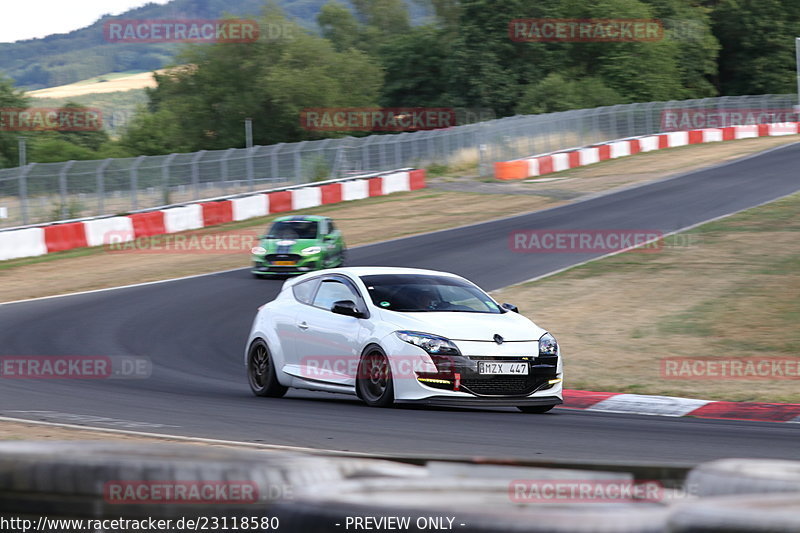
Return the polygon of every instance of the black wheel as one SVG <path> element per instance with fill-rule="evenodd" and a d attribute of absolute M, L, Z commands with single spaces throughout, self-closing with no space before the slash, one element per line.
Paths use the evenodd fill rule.
<path fill-rule="evenodd" d="M 357 372 L 356 387 L 358 395 L 366 404 L 372 407 L 388 407 L 394 403 L 394 393 L 393 380 L 388 358 L 379 348 L 373 346 L 361 359 Z"/>
<path fill-rule="evenodd" d="M 524 413 L 535 414 L 542 414 L 548 412 L 556 406 L 554 405 L 533 405 L 531 406 L 517 406 L 518 409 Z"/>
<path fill-rule="evenodd" d="M 265 342 L 259 339 L 253 342 L 249 350 L 247 367 L 248 379 L 251 389 L 256 396 L 269 397 L 281 397 L 285 395 L 288 389 L 277 381 L 276 370 L 267 346 Z"/>
<path fill-rule="evenodd" d="M 341 251 L 340 249 L 338 267 L 341 267 L 345 265 L 346 257 L 346 253 L 347 251 L 345 246 L 343 245 Z"/>

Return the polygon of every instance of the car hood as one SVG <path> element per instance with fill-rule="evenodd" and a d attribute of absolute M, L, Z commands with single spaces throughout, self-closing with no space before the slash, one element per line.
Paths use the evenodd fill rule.
<path fill-rule="evenodd" d="M 272 253 L 278 252 L 283 253 L 298 253 L 302 250 L 308 247 L 321 245 L 318 239 L 270 239 L 261 239 L 261 246 L 267 250 L 267 252 Z"/>
<path fill-rule="evenodd" d="M 383 320 L 392 324 L 399 330 L 417 331 L 442 336 L 452 340 L 473 341 L 493 341 L 495 334 L 502 336 L 505 341 L 537 341 L 546 331 L 525 317 L 515 312 L 510 312 L 499 314 L 456 312 L 397 312 L 380 309 L 379 311 Z"/>

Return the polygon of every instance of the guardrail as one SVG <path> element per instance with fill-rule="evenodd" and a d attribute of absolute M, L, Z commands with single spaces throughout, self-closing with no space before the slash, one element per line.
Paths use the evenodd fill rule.
<path fill-rule="evenodd" d="M 720 531 L 794 533 L 800 529 L 800 461 L 725 459 L 701 464 L 691 469 L 664 464 L 646 466 L 618 464 L 608 471 L 602 463 L 571 464 L 497 460 L 487 465 L 476 460 L 442 461 L 421 457 L 414 460 L 419 466 L 397 462 L 388 457 L 380 459 L 191 445 L 107 442 L 15 442 L 0 443 L 0 466 L 7 478 L 0 500 L 0 527 L 5 531 L 161 530 L 165 531 L 208 530 L 308 531 L 337 533 L 344 530 L 403 531 L 461 531 L 467 533 L 541 532 L 690 533 Z"/>
<path fill-rule="evenodd" d="M 383 172 L 402 167 L 425 168 L 432 164 L 467 166 L 478 164 L 481 176 L 491 176 L 493 162 L 510 160 L 536 153 L 547 153 L 617 139 L 658 133 L 670 128 L 681 129 L 728 126 L 738 112 L 748 115 L 756 124 L 789 120 L 775 117 L 794 113 L 795 95 L 759 95 L 630 104 L 536 115 L 521 115 L 443 129 L 356 138 L 348 137 L 237 149 L 89 161 L 71 161 L 59 163 L 32 163 L 20 168 L 0 169 L 0 226 L 17 226 L 53 220 L 129 212 L 177 202 L 195 201 L 204 197 L 250 192 L 269 186 L 298 185 L 320 179 L 345 177 L 354 173 Z"/>
<path fill-rule="evenodd" d="M 141 211 L 120 216 L 98 217 L 64 221 L 50 224 L 16 228 L 0 231 L 0 260 L 37 256 L 77 248 L 126 243 L 141 238 L 186 231 L 285 212 L 341 202 L 425 188 L 425 170 L 403 169 L 394 172 L 331 180 L 308 186 L 296 186 L 270 190 L 255 194 L 223 197 L 195 203 L 174 204 L 153 210 Z"/>

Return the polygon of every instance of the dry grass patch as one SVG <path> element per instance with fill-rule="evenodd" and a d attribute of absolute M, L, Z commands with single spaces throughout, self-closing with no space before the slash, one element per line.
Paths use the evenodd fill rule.
<path fill-rule="evenodd" d="M 630 252 L 590 263 L 546 279 L 497 291 L 497 299 L 517 304 L 522 311 L 558 337 L 564 349 L 568 388 L 697 397 L 717 400 L 800 402 L 799 379 L 752 380 L 709 378 L 701 380 L 663 379 L 661 372 L 661 359 L 676 357 L 707 359 L 717 357 L 800 357 L 800 194 L 699 228 L 667 241 L 661 253 Z M 686 246 L 689 236 L 694 242 Z"/>
<path fill-rule="evenodd" d="M 30 91 L 26 95 L 36 98 L 62 98 L 101 93 L 106 93 L 156 87 L 156 83 L 152 72 L 143 72 L 122 75 L 116 74 L 109 74 L 65 85 Z M 160 74 L 165 73 L 166 69 L 154 71 Z"/>

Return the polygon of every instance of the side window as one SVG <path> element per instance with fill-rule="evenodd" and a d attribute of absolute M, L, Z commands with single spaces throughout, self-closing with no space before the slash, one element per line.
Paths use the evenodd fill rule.
<path fill-rule="evenodd" d="M 319 223 L 320 230 L 320 236 L 323 237 L 328 234 L 330 230 L 327 223 L 323 218 Z"/>
<path fill-rule="evenodd" d="M 356 293 L 347 285 L 339 281 L 333 280 L 324 280 L 318 290 L 313 302 L 313 306 L 330 310 L 334 302 L 342 300 L 349 300 L 358 304 L 361 300 Z"/>
<path fill-rule="evenodd" d="M 316 287 L 319 281 L 318 277 L 293 285 L 292 290 L 295 298 L 301 303 L 310 304 Z"/>
<path fill-rule="evenodd" d="M 328 233 L 333 233 L 335 232 L 337 228 L 335 226 L 333 221 L 331 219 L 328 223 Z"/>

